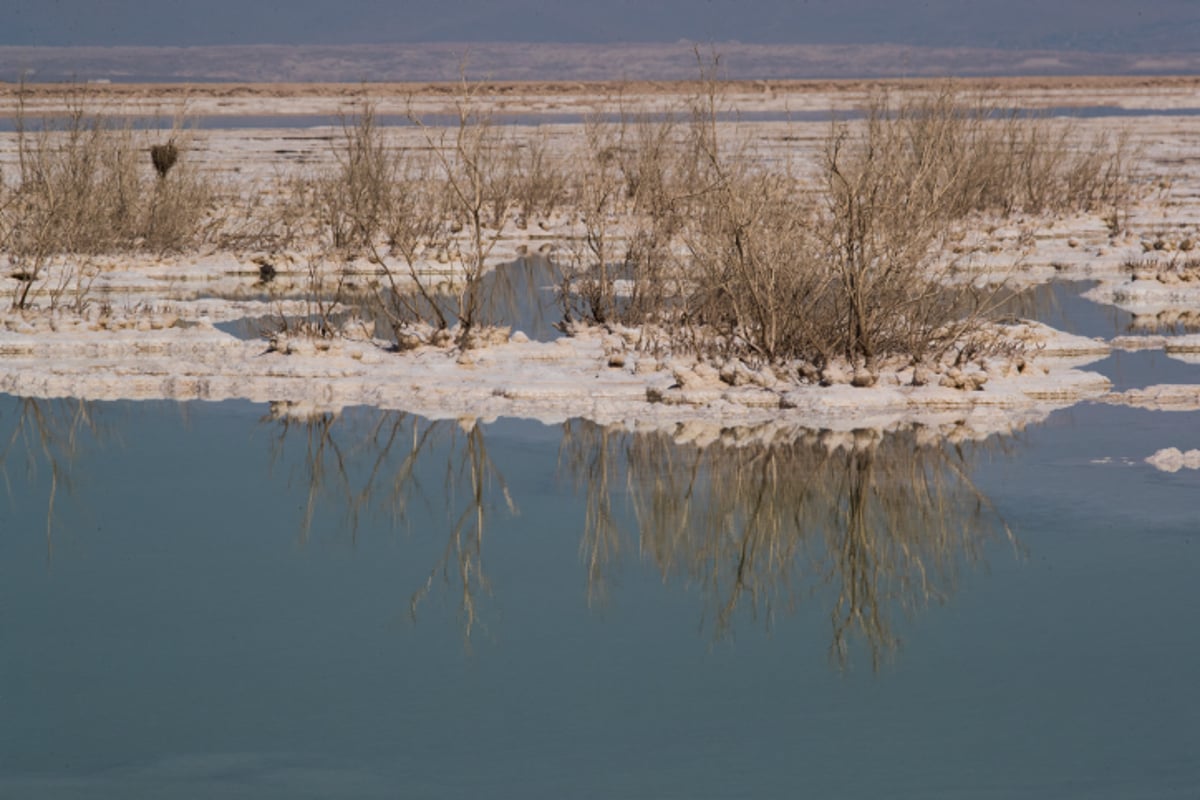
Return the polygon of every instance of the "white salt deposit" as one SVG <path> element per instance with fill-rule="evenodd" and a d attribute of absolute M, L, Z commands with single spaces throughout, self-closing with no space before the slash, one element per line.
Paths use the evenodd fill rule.
<path fill-rule="evenodd" d="M 1177 448 L 1173 447 L 1159 450 L 1145 461 L 1160 471 L 1174 473 L 1181 469 L 1200 470 L 1200 449 L 1194 449 L 1183 452 Z"/>
<path fill-rule="evenodd" d="M 732 423 L 845 429 L 924 423 L 937 432 L 1010 430 L 1084 399 L 1163 409 L 1200 408 L 1200 386 L 1154 386 L 1111 395 L 1106 378 L 1080 369 L 1114 349 L 1161 348 L 1175 358 L 1197 358 L 1200 336 L 1157 335 L 1098 341 L 1022 321 L 1004 332 L 1022 357 L 969 364 L 955 371 L 893 365 L 870 373 L 832 364 L 826 386 L 736 364 L 714 366 L 648 357 L 629 344 L 629 332 L 579 331 L 558 343 L 533 343 L 520 331 L 506 341 L 466 352 L 424 345 L 402 353 L 389 352 L 352 322 L 334 339 L 240 340 L 212 326 L 230 321 L 304 315 L 310 311 L 308 257 L 298 252 L 215 252 L 166 258 L 122 256 L 95 260 L 94 304 L 86 315 L 40 313 L 0 315 L 0 390 L 16 394 L 111 399 L 249 399 L 301 414 L 356 405 L 405 410 L 437 418 L 520 416 L 552 422 L 582 416 L 607 424 L 684 425 L 701 437 Z M 1200 162 L 1190 158 L 1196 139 L 1189 120 L 1150 116 L 1127 120 L 1143 154 L 1144 174 L 1164 177 L 1114 220 L 1100 212 L 1043 219 L 1014 217 L 964 239 L 958 279 L 977 282 L 999 276 L 1015 287 L 1060 278 L 1094 278 L 1102 281 L 1087 297 L 1151 316 L 1146 324 L 1185 325 L 1200 308 L 1200 283 L 1133 279 L 1128 265 L 1141 259 L 1183 259 L 1200 238 Z M 261 186 L 301 162 L 309 171 L 333 163 L 336 125 L 313 129 L 197 130 L 189 133 L 189 160 L 235 186 Z M 101 110 L 159 114 L 172 103 L 172 114 L 332 114 L 355 109 L 354 93 L 266 98 L 260 94 L 216 97 L 199 92 L 183 101 L 122 96 Z M 721 125 L 722 135 L 747 135 L 758 153 L 801 169 L 818 160 L 829 123 L 751 122 Z M 581 233 L 579 220 L 562 216 L 506 226 L 491 257 L 494 264 L 554 246 Z M 1132 107 L 1194 107 L 1194 94 L 1106 92 L 1091 98 L 1065 90 L 1037 89 L 1020 95 L 1029 105 L 1077 102 Z M 853 106 L 863 98 L 813 92 L 727 98 L 744 112 Z M 534 91 L 505 97 L 507 113 L 596 109 L 597 97 L 544 96 Z M 579 134 L 578 124 L 528 126 L 561 154 Z M 379 113 L 406 113 L 408 97 L 381 89 Z M 453 280 L 453 267 L 430 253 L 415 268 Z M 424 132 L 410 127 L 387 130 L 396 146 L 418 145 Z M 0 169 L 15 164 L 15 134 L 0 134 Z M 359 288 L 373 279 L 379 264 L 352 264 L 351 279 Z M 415 100 L 417 113 L 442 111 L 447 99 L 422 95 Z M 1082 137 L 1112 129 L 1112 120 L 1079 120 Z M 655 95 L 622 100 L 652 108 L 679 99 Z M 269 286 L 256 280 L 264 259 L 278 271 Z M 61 271 L 78 265 L 59 264 L 48 272 L 46 286 L 61 284 Z M 408 268 L 397 260 L 385 264 L 401 274 Z M 53 109 L 31 104 L 33 116 Z"/>

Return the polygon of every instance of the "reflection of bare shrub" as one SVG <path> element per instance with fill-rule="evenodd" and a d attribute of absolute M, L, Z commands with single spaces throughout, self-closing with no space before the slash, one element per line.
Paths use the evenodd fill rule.
<path fill-rule="evenodd" d="M 587 568 L 587 590 L 589 601 L 606 599 L 608 593 L 607 578 L 622 549 L 622 540 L 625 534 L 618 520 L 619 514 L 615 500 L 623 484 L 619 484 L 623 471 L 618 444 L 623 438 L 621 434 L 586 421 L 574 420 L 564 423 L 559 462 L 574 479 L 576 490 L 584 492 L 584 518 L 581 536 L 580 551 Z"/>
<path fill-rule="evenodd" d="M 664 434 L 631 434 L 573 422 L 564 446 L 563 464 L 587 487 L 587 514 L 583 548 L 590 582 L 602 588 L 611 557 L 620 550 L 619 507 L 614 509 L 614 495 L 627 489 L 637 529 L 637 550 L 652 560 L 666 576 L 685 578 L 704 590 L 716 634 L 729 633 L 740 609 L 770 621 L 778 613 L 791 611 L 820 586 L 830 589 L 832 657 L 845 665 L 852 640 L 862 637 L 876 665 L 897 646 L 891 618 L 951 593 L 958 563 L 977 557 L 991 532 L 1007 530 L 969 479 L 964 451 L 928 440 L 917 430 L 896 433 L 791 431 L 782 440 L 758 443 L 753 432 L 728 431 L 709 445 L 680 445 Z"/>
<path fill-rule="evenodd" d="M 344 523 L 352 536 L 356 536 L 361 515 L 372 510 L 386 513 L 397 526 L 405 523 L 413 505 L 427 506 L 433 513 L 435 525 L 440 517 L 446 528 L 435 528 L 435 534 L 447 536 L 442 556 L 430 571 L 427 580 L 411 594 L 410 613 L 415 618 L 422 603 L 442 583 L 457 588 L 464 636 L 468 641 L 479 619 L 478 597 L 490 589 L 483 566 L 483 547 L 488 515 L 501 505 L 512 515 L 517 511 L 502 474 L 488 455 L 484 430 L 474 420 L 426 422 L 402 413 L 373 413 L 365 429 L 356 415 L 347 416 L 331 410 L 276 403 L 264 421 L 278 426 L 274 457 L 281 458 L 288 446 L 304 448 L 302 473 L 307 486 L 307 499 L 300 535 L 307 540 L 320 502 L 325 498 L 345 510 Z M 443 458 L 445 464 L 442 491 L 427 495 L 420 480 Z"/>
<path fill-rule="evenodd" d="M 473 419 L 459 422 L 463 434 L 461 448 L 456 436 L 451 443 L 452 455 L 446 464 L 444 494 L 452 504 L 458 496 L 465 498 L 463 508 L 453 519 L 442 560 L 431 572 L 425 585 L 412 595 L 409 612 L 415 617 L 419 606 L 429 593 L 439 575 L 444 583 L 457 584 L 461 591 L 460 610 L 463 618 L 464 636 L 469 638 L 477 620 L 476 598 L 480 590 L 489 591 L 490 587 L 483 570 L 482 553 L 486 516 L 494 503 L 494 493 L 498 491 L 509 514 L 516 514 L 517 509 L 502 475 L 488 454 L 482 427 Z"/>
<path fill-rule="evenodd" d="M 70 492 L 73 464 L 86 437 L 97 438 L 103 432 L 96 419 L 94 405 L 84 400 L 23 398 L 12 400 L 10 404 L 16 406 L 16 412 L 9 420 L 11 427 L 0 441 L 0 474 L 10 492 L 8 468 L 20 465 L 30 477 L 35 477 L 41 467 L 49 470 L 49 479 L 45 532 L 48 558 L 53 556 L 54 513 L 59 487 Z"/>

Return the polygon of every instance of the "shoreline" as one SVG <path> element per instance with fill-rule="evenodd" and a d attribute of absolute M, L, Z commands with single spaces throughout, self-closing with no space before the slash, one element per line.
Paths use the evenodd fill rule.
<path fill-rule="evenodd" d="M 1013 421 L 1041 418 L 1053 410 L 1087 400 L 1102 401 L 1109 393 L 1109 379 L 1079 368 L 1111 353 L 1106 343 L 1060 333 L 1041 325 L 1022 327 L 1037 352 L 1022 375 L 1000 363 L 990 364 L 977 391 L 941 385 L 912 386 L 913 369 L 882 370 L 876 386 L 817 385 L 779 379 L 768 368 L 734 378 L 687 358 L 658 359 L 637 353 L 614 360 L 618 337 L 589 328 L 551 342 L 529 342 L 519 333 L 473 351 L 426 346 L 402 353 L 385 352 L 372 340 L 294 340 L 246 341 L 214 328 L 209 321 L 156 328 L 145 319 L 127 330 L 0 332 L 0 392 L 29 397 L 74 397 L 90 400 L 246 400 L 309 409 L 334 410 L 352 405 L 410 412 L 433 419 L 517 417 L 555 424 L 578 416 L 598 423 L 663 426 L 699 422 L 725 427 L 770 423 L 841 430 L 960 424 L 983 433 L 1009 429 Z"/>
<path fill-rule="evenodd" d="M 410 109 L 423 114 L 445 113 L 461 93 L 460 81 L 258 82 L 179 82 L 156 83 L 32 82 L 23 86 L 29 114 L 63 114 L 82 101 L 91 112 L 150 113 L 149 109 L 174 109 L 182 114 L 209 117 L 335 114 L 368 98 L 384 114 L 404 114 Z M 745 112 L 781 112 L 844 111 L 858 107 L 870 93 L 882 91 L 936 91 L 950 85 L 967 93 L 1002 94 L 1031 109 L 1105 107 L 1133 110 L 1200 109 L 1200 74 L 1158 76 L 1077 76 L 796 79 L 730 79 L 716 81 L 727 104 Z M 706 84 L 699 80 L 530 80 L 496 81 L 485 78 L 471 83 L 479 99 L 505 114 L 591 113 L 624 105 L 656 107 L 703 93 Z M 22 84 L 0 81 L 0 114 L 14 114 Z"/>
<path fill-rule="evenodd" d="M 1107 379 L 1079 368 L 1116 350 L 1159 349 L 1173 357 L 1195 351 L 1194 343 L 1180 336 L 1120 336 L 1101 342 L 1042 329 L 1043 351 L 1030 360 L 1049 375 L 1011 377 L 1003 364 L 970 368 L 988 376 L 983 390 L 905 385 L 904 366 L 890 365 L 876 387 L 817 386 L 762 378 L 697 374 L 685 358 L 654 358 L 632 351 L 620 332 L 591 330 L 556 345 L 499 337 L 495 346 L 462 352 L 433 347 L 392 354 L 365 336 L 312 342 L 245 341 L 212 327 L 216 323 L 304 313 L 306 251 L 213 250 L 165 257 L 133 253 L 65 261 L 57 269 L 95 268 L 94 309 L 86 316 L 0 313 L 0 391 L 31 396 L 74 396 L 92 399 L 244 399 L 310 409 L 368 405 L 440 417 L 518 416 L 557 421 L 582 416 L 599 422 L 665 425 L 699 422 L 721 425 L 777 422 L 840 429 L 920 423 L 937 426 L 968 418 L 982 430 L 997 430 L 1081 401 L 1151 403 L 1145 396 L 1111 394 Z M 974 232 L 960 278 L 979 282 L 1000 275 L 1014 287 L 1081 278 L 1101 281 L 1086 297 L 1114 308 L 1127 304 L 1136 288 L 1148 319 L 1190 320 L 1200 308 L 1200 282 L 1167 286 L 1150 279 L 1131 285 L 1128 263 L 1158 258 L 1164 268 L 1190 256 L 1193 240 L 1200 240 L 1200 160 L 1190 156 L 1198 137 L 1188 119 L 1129 117 L 1128 123 L 1145 147 L 1147 194 L 1131 207 L 1125 231 L 1114 235 L 1097 214 L 1007 219 Z M 109 112 L 127 103 L 191 103 L 191 113 L 224 116 L 253 103 L 267 117 L 304 103 L 331 109 L 368 98 L 381 106 L 403 102 L 410 85 L 339 85 L 108 86 L 32 86 L 30 114 L 42 113 L 84 88 L 89 111 Z M 335 158 L 327 129 L 221 129 L 188 131 L 190 155 L 198 169 L 227 181 L 232 191 L 251 191 L 287 169 L 316 170 Z M 1022 102 L 1128 103 L 1131 109 L 1169 103 L 1200 105 L 1200 77 L 1168 78 L 993 78 L 954 84 L 1005 89 L 1025 85 Z M 745 111 L 808 103 L 854 105 L 858 93 L 883 85 L 937 88 L 945 81 L 723 81 L 722 104 Z M 819 153 L 827 123 L 719 122 L 720 130 L 746 136 L 768 158 L 789 158 L 803 166 Z M 483 96 L 491 109 L 577 107 L 611 102 L 611 84 L 541 83 L 485 84 L 512 89 Z M 579 237 L 578 222 L 564 217 L 502 232 L 491 260 L 493 266 Z M 621 96 L 631 103 L 676 101 L 697 82 L 634 82 L 640 90 Z M 1200 402 L 1200 392 L 1182 386 L 1155 395 L 1172 408 Z M 555 147 L 583 134 L 578 123 L 540 128 Z M 423 111 L 453 99 L 445 83 L 422 89 Z M 15 164 L 15 134 L 0 132 L 0 169 Z M 419 130 L 388 129 L 394 147 L 419 145 Z M 254 283 L 263 263 L 272 264 L 273 293 Z M 15 85 L 0 85 L 0 111 L 14 99 Z M 1107 122 L 1082 120 L 1082 134 L 1106 130 Z M 365 262 L 350 265 L 365 277 L 375 268 Z M 50 271 L 45 291 L 66 279 Z"/>

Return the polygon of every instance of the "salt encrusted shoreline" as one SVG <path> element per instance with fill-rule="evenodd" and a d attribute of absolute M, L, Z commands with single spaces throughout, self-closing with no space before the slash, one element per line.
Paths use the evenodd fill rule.
<path fill-rule="evenodd" d="M 913 386 L 912 369 L 882 367 L 872 387 L 821 386 L 747 367 L 698 366 L 688 359 L 651 357 L 635 351 L 618 331 L 584 330 L 553 344 L 522 341 L 520 334 L 468 352 L 428 346 L 396 354 L 363 337 L 245 341 L 213 327 L 223 322 L 307 314 L 305 253 L 209 252 L 159 259 L 139 255 L 94 259 L 93 310 L 83 317 L 47 312 L 0 315 L 0 390 L 25 396 L 97 399 L 239 399 L 275 403 L 281 414 L 359 405 L 403 410 L 434 418 L 520 416 L 554 423 L 574 417 L 634 426 L 779 424 L 844 430 L 922 424 L 941 430 L 1009 431 L 1059 408 L 1088 400 L 1164 409 L 1200 408 L 1200 386 L 1166 386 L 1110 394 L 1107 379 L 1079 368 L 1117 349 L 1160 349 L 1175 358 L 1195 359 L 1200 337 L 1157 334 L 1153 325 L 1178 326 L 1200 312 L 1200 284 L 1130 279 L 1130 263 L 1151 259 L 1164 263 L 1187 256 L 1200 238 L 1200 163 L 1191 157 L 1198 135 L 1189 119 L 1151 116 L 1125 119 L 1144 148 L 1145 174 L 1167 176 L 1124 213 L 1122 230 L 1114 232 L 1101 214 L 1001 221 L 969 236 L 957 260 L 963 281 L 1000 277 L 1017 287 L 1067 278 L 1101 281 L 1086 297 L 1143 315 L 1151 335 L 1118 337 L 1109 343 L 1074 337 L 1033 324 L 1008 329 L 1024 337 L 1024 369 L 998 361 L 970 366 L 965 375 L 936 374 L 927 385 Z M 261 186 L 281 169 L 319 167 L 332 161 L 337 126 L 303 129 L 214 129 L 189 132 L 189 156 L 199 168 L 245 187 Z M 97 111 L 119 113 L 287 114 L 352 112 L 364 96 L 358 92 L 279 98 L 174 94 L 157 98 L 150 90 L 144 97 L 112 96 Z M 722 131 L 749 137 L 758 152 L 802 165 L 818 154 L 829 129 L 828 122 L 722 122 Z M 505 231 L 490 259 L 496 263 L 557 246 L 579 233 L 577 221 L 561 216 Z M 783 96 L 752 93 L 726 98 L 744 112 L 847 108 L 860 100 L 832 90 Z M 504 99 L 504 113 L 586 112 L 612 97 L 532 94 Z M 1102 98 L 1128 108 L 1200 106 L 1192 90 L 1162 95 L 1127 88 Z M 556 123 L 535 128 L 559 147 L 578 137 L 579 125 Z M 667 93 L 622 97 L 622 102 L 658 107 L 681 99 Z M 1028 104 L 1066 104 L 1070 96 L 1037 90 L 1021 95 Z M 380 113 L 405 113 L 408 95 L 380 96 Z M 15 135 L 0 133 L 0 166 L 15 160 Z M 1081 136 L 1111 129 L 1111 120 L 1078 120 Z M 436 112 L 449 98 L 422 96 L 414 110 Z M 269 288 L 256 280 L 263 262 L 271 263 L 275 278 Z M 423 132 L 389 128 L 400 145 Z M 433 259 L 417 268 L 433 274 L 450 268 Z M 61 97 L 28 106 L 34 115 L 50 109 Z M 376 267 L 365 262 L 354 267 L 367 277 Z M 52 269 L 46 283 L 63 284 Z"/>
<path fill-rule="evenodd" d="M 473 350 L 424 346 L 403 353 L 389 352 L 370 340 L 275 337 L 271 342 L 243 340 L 214 328 L 210 322 L 187 323 L 148 315 L 137 324 L 117 330 L 92 330 L 91 324 L 30 323 L 27 332 L 0 331 L 0 391 L 28 397 L 77 397 L 92 400 L 142 399 L 203 400 L 241 399 L 310 408 L 334 409 L 360 405 L 405 411 L 432 418 L 517 416 L 552 423 L 580 416 L 604 424 L 624 422 L 660 425 L 700 420 L 733 425 L 773 421 L 830 429 L 885 428 L 914 423 L 937 425 L 970 419 L 978 430 L 1008 430 L 1012 421 L 1039 418 L 1054 409 L 1106 395 L 1110 384 L 1104 377 L 1075 368 L 1110 352 L 1106 344 L 1064 334 L 1034 323 L 1011 327 L 1009 335 L 1027 343 L 1030 358 L 1019 367 L 1001 360 L 973 368 L 981 388 L 972 391 L 937 383 L 914 387 L 912 367 L 880 371 L 875 386 L 819 385 L 781 378 L 776 371 L 738 365 L 739 375 L 685 358 L 660 359 L 631 350 L 625 337 L 598 329 L 583 329 L 553 342 L 531 342 L 519 333 Z"/>

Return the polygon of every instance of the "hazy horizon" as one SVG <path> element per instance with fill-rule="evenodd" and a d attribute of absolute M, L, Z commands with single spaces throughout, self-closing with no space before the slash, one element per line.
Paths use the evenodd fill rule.
<path fill-rule="evenodd" d="M 15 0 L 0 31 L 0 45 L 35 46 L 186 46 L 248 44 L 294 45 L 440 42 L 671 43 L 679 40 L 773 44 L 888 44 L 921 47 L 956 47 L 1132 53 L 1193 52 L 1200 37 L 1200 4 L 1192 0 L 1056 0 L 826 0 L 758 0 L 749 4 L 738 0 L 664 0 L 651 4 L 626 0 L 598 3 L 593 0 L 449 0 L 438 5 L 380 0 L 210 0 L 200 3 L 172 0 Z"/>

